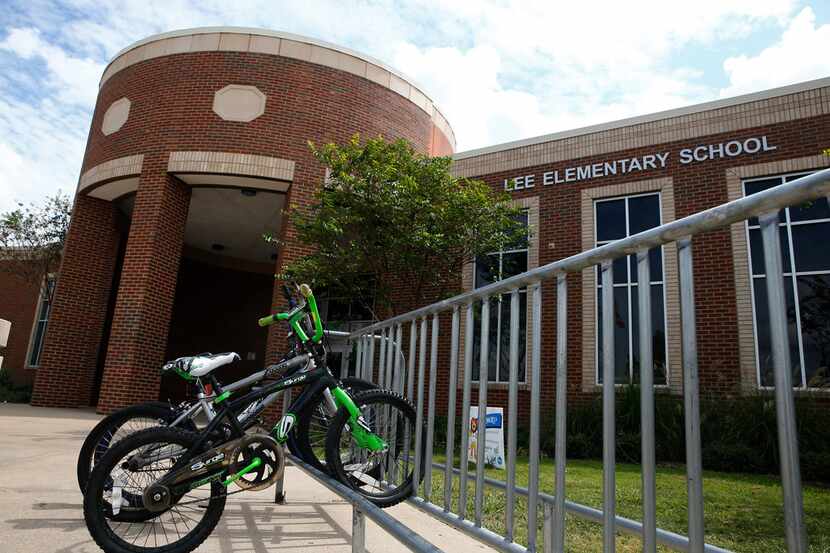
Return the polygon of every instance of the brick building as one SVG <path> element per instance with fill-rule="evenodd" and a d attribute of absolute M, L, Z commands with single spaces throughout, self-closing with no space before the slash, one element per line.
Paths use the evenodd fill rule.
<path fill-rule="evenodd" d="M 281 301 L 271 278 L 276 268 L 303 253 L 282 213 L 283 207 L 307 205 L 326 172 L 310 155 L 305 141 L 344 141 L 354 133 L 409 139 L 419 151 L 446 156 L 455 150 L 451 127 L 423 90 L 380 62 L 336 46 L 296 36 L 259 30 L 222 28 L 181 31 L 148 38 L 117 54 L 103 75 L 78 187 L 72 223 L 36 379 L 34 405 L 75 406 L 97 404 L 99 410 L 176 393 L 159 380 L 158 365 L 166 358 L 208 349 L 240 351 L 244 360 L 234 371 L 247 373 L 280 350 L 280 330 L 259 331 L 253 321 Z M 463 271 L 462 284 L 467 289 L 708 208 L 830 164 L 822 151 L 830 145 L 830 78 L 651 115 L 455 154 L 454 171 L 509 191 L 530 227 L 528 243 L 483 258 Z M 695 272 L 702 391 L 723 394 L 751 393 L 770 384 L 769 342 L 756 228 L 739 225 L 695 239 Z M 781 240 L 789 267 L 791 338 L 797 386 L 804 390 L 830 386 L 830 253 L 820 238 L 830 236 L 830 207 L 821 202 L 784 211 Z M 676 252 L 671 245 L 653 253 L 655 382 L 667 393 L 680 392 L 680 325 Z M 570 281 L 570 341 L 569 393 L 587 397 L 596 393 L 601 376 L 596 350 L 597 290 L 594 274 L 588 271 Z M 636 376 L 636 277 L 616 269 L 617 382 L 629 382 Z M 493 310 L 490 397 L 497 403 L 506 396 L 507 304 Z M 555 351 L 554 309 L 542 313 L 542 367 L 552 367 Z M 543 369 L 543 405 L 552 405 L 554 371 Z M 277 254 L 259 239 L 263 231 L 275 231 L 285 243 Z M 521 331 L 527 337 L 532 316 L 523 300 Z"/>

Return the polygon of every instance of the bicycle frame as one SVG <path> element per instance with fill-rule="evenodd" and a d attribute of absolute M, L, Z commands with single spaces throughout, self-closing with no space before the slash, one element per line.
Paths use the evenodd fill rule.
<path fill-rule="evenodd" d="M 358 446 L 373 452 L 384 451 L 387 447 L 385 441 L 373 432 L 364 420 L 358 407 L 329 370 L 325 362 L 325 348 L 320 342 L 324 333 L 314 297 L 308 285 L 301 285 L 300 292 L 307 302 L 296 306 L 289 312 L 270 315 L 259 320 L 260 326 L 267 326 L 277 321 L 287 321 L 306 352 L 263 371 L 263 378 L 280 372 L 290 366 L 299 366 L 298 358 L 309 361 L 314 364 L 313 370 L 290 374 L 257 390 L 253 390 L 234 400 L 227 400 L 233 394 L 231 389 L 223 389 L 213 375 L 206 375 L 216 395 L 207 409 L 219 404 L 220 410 L 199 433 L 197 440 L 177 462 L 177 467 L 159 481 L 187 485 L 197 487 L 220 477 L 224 473 L 226 458 L 224 451 L 230 442 L 244 438 L 244 427 L 240 424 L 239 415 L 242 409 L 263 398 L 273 398 L 288 388 L 306 386 L 271 432 L 278 443 L 285 444 L 298 414 L 318 392 L 323 394 L 332 409 L 345 408 L 349 415 L 349 429 Z M 207 440 L 215 436 L 220 426 L 226 419 L 228 424 L 219 445 L 210 444 L 208 448 L 204 447 Z M 205 477 L 205 466 L 224 461 L 219 470 Z M 301 324 L 309 315 L 314 331 L 308 334 Z M 244 471 L 228 477 L 223 483 L 226 486 L 241 476 Z M 242 387 L 242 382 L 256 382 L 257 373 L 237 383 L 237 387 Z"/>
<path fill-rule="evenodd" d="M 312 358 L 307 354 L 300 355 L 273 365 L 222 387 L 223 391 L 232 393 L 255 384 L 275 373 L 280 372 L 308 364 Z M 199 412 L 204 412 L 209 422 L 216 418 L 214 404 L 218 394 L 213 392 L 209 394 L 205 393 L 205 388 L 201 378 L 195 380 L 200 390 L 196 401 L 168 425 L 175 427 L 184 421 L 198 416 Z M 275 401 L 281 394 L 283 390 L 279 390 L 263 398 L 258 408 L 246 415 L 244 409 L 239 413 L 238 421 L 244 426 L 246 422 L 251 421 L 269 405 Z"/>

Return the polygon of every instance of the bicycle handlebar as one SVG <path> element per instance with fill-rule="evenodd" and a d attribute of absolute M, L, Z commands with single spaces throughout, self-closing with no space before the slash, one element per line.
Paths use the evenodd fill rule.
<path fill-rule="evenodd" d="M 315 298 L 311 289 L 307 284 L 302 284 L 299 288 L 299 293 L 305 298 L 306 302 L 302 305 L 294 307 L 288 313 L 279 313 L 260 318 L 258 322 L 259 326 L 263 327 L 268 326 L 278 321 L 287 320 L 295 334 L 303 343 L 310 339 L 317 344 L 323 338 L 323 330 L 322 323 Z M 306 332 L 300 324 L 301 319 L 306 315 L 306 311 L 311 317 L 314 328 L 314 334 L 309 338 Z M 284 293 L 288 293 L 287 287 L 284 287 Z"/>

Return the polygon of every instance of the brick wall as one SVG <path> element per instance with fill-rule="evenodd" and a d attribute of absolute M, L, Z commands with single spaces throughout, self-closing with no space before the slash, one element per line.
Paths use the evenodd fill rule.
<path fill-rule="evenodd" d="M 31 385 L 34 380 L 35 371 L 26 367 L 28 349 L 35 315 L 38 304 L 40 288 L 11 273 L 5 272 L 0 266 L 0 318 L 12 322 L 7 347 L 0 350 L 0 356 L 4 357 L 2 365 L 2 369 L 7 372 L 14 383 L 18 385 Z M 0 259 L 0 264 L 5 263 Z"/>
<path fill-rule="evenodd" d="M 103 333 L 118 247 L 121 236 L 117 228 L 115 207 L 109 202 L 80 195 L 75 202 L 56 289 L 40 365 L 36 377 L 32 403 L 37 406 L 76 407 L 89 405 L 92 397 L 99 346 Z"/>
<path fill-rule="evenodd" d="M 522 175 L 536 174 L 536 186 L 531 189 L 511 192 L 513 199 L 538 196 L 540 201 L 540 223 L 534 231 L 539 234 L 540 266 L 582 252 L 581 235 L 582 225 L 580 205 L 581 191 L 587 188 L 622 184 L 628 182 L 671 177 L 674 191 L 676 219 L 728 202 L 727 175 L 731 167 L 816 155 L 830 144 L 830 115 L 805 119 L 649 146 L 477 176 L 497 190 L 504 190 L 504 179 Z M 738 330 L 730 228 L 694 238 L 694 269 L 701 393 L 724 396 L 740 394 L 742 390 L 738 343 Z M 617 159 L 635 157 L 665 151 L 672 151 L 667 168 L 578 182 L 543 186 L 540 179 L 543 172 Z M 599 393 L 583 390 L 582 324 L 583 304 L 582 275 L 573 274 L 568 276 L 568 404 L 591 401 Z M 555 280 L 543 283 L 541 374 L 541 403 L 543 413 L 552 413 L 555 395 L 556 317 L 556 291 Z M 769 144 L 778 147 L 774 151 L 684 165 L 678 162 L 679 149 L 732 140 L 741 140 L 766 134 Z M 436 402 L 438 413 L 446 413 L 450 352 L 450 312 L 441 314 Z M 489 385 L 488 405 L 507 407 L 507 387 Z M 521 421 L 526 422 L 529 416 L 530 394 L 527 387 L 520 387 L 518 409 Z M 409 350 L 409 324 L 404 325 L 404 349 Z M 457 391 L 457 414 L 461 412 L 461 383 L 459 379 Z M 478 405 L 478 391 L 473 384 L 471 405 Z M 425 383 L 429 382 L 429 339 Z M 680 371 L 681 367 L 673 366 L 669 370 Z M 463 335 L 460 348 L 463 353 Z"/>
<path fill-rule="evenodd" d="M 188 204 L 189 188 L 165 173 L 170 151 L 213 151 L 261 155 L 294 161 L 294 179 L 285 202 L 291 209 L 310 205 L 316 188 L 324 177 L 324 168 L 311 157 L 306 142 L 346 141 L 354 134 L 408 139 L 421 152 L 450 153 L 449 145 L 425 111 L 392 90 L 354 74 L 301 60 L 249 52 L 208 51 L 163 56 L 136 63 L 112 75 L 100 90 L 81 173 L 109 160 L 142 154 L 144 158 L 113 319 L 98 410 L 103 413 L 127 404 L 159 396 L 158 365 L 165 359 Z M 212 111 L 214 92 L 230 84 L 253 85 L 267 97 L 264 114 L 247 123 L 225 121 Z M 62 345 L 67 339 L 64 330 L 47 339 L 49 366 L 44 374 L 53 374 L 68 363 L 89 367 L 94 376 L 95 354 L 72 362 L 73 353 Z M 131 102 L 128 120 L 118 131 L 106 136 L 100 131 L 104 114 L 110 105 L 124 96 Z M 296 242 L 296 233 L 285 217 L 283 235 L 286 245 L 279 253 L 275 271 L 307 250 Z M 101 341 L 101 330 L 94 325 L 75 326 L 72 339 L 86 351 L 95 351 Z M 70 243 L 74 265 L 109 256 L 114 258 L 108 243 L 102 253 Z M 284 348 L 284 329 L 271 327 L 265 360 L 275 359 Z M 103 223 L 79 220 L 69 242 L 82 242 Z M 63 305 L 74 305 L 81 296 L 77 287 L 59 287 L 57 293 Z M 72 316 L 65 308 L 53 315 L 59 329 L 73 327 Z M 86 294 L 108 298 L 109 285 L 102 276 Z M 38 404 L 55 404 L 59 400 L 40 392 Z M 275 286 L 272 301 L 274 308 L 281 307 L 282 298 Z"/>

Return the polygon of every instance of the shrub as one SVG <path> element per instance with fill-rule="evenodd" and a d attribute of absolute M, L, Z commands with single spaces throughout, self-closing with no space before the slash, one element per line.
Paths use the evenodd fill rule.
<path fill-rule="evenodd" d="M 779 472 L 775 400 L 767 394 L 746 397 L 724 398 L 702 397 L 700 404 L 702 458 L 704 468 L 712 470 L 769 473 Z M 800 397 L 796 399 L 797 422 L 803 479 L 830 482 L 830 425 L 826 425 L 826 408 L 811 397 Z M 658 395 L 655 399 L 655 445 L 657 461 L 663 463 L 685 463 L 685 426 L 683 400 L 674 396 Z M 602 458 L 602 420 L 601 397 L 588 403 L 570 406 L 567 415 L 567 454 L 569 458 Z M 641 458 L 640 394 L 638 386 L 628 386 L 618 391 L 616 401 L 616 455 L 620 462 L 640 463 Z M 542 436 L 542 451 L 549 456 L 555 456 L 555 436 L 552 430 Z M 543 427 L 553 429 L 556 420 L 554 415 Z"/>
<path fill-rule="evenodd" d="M 28 403 L 31 399 L 31 387 L 27 386 L 20 386 L 13 384 L 7 371 L 0 369 L 0 402 L 17 403 Z"/>

